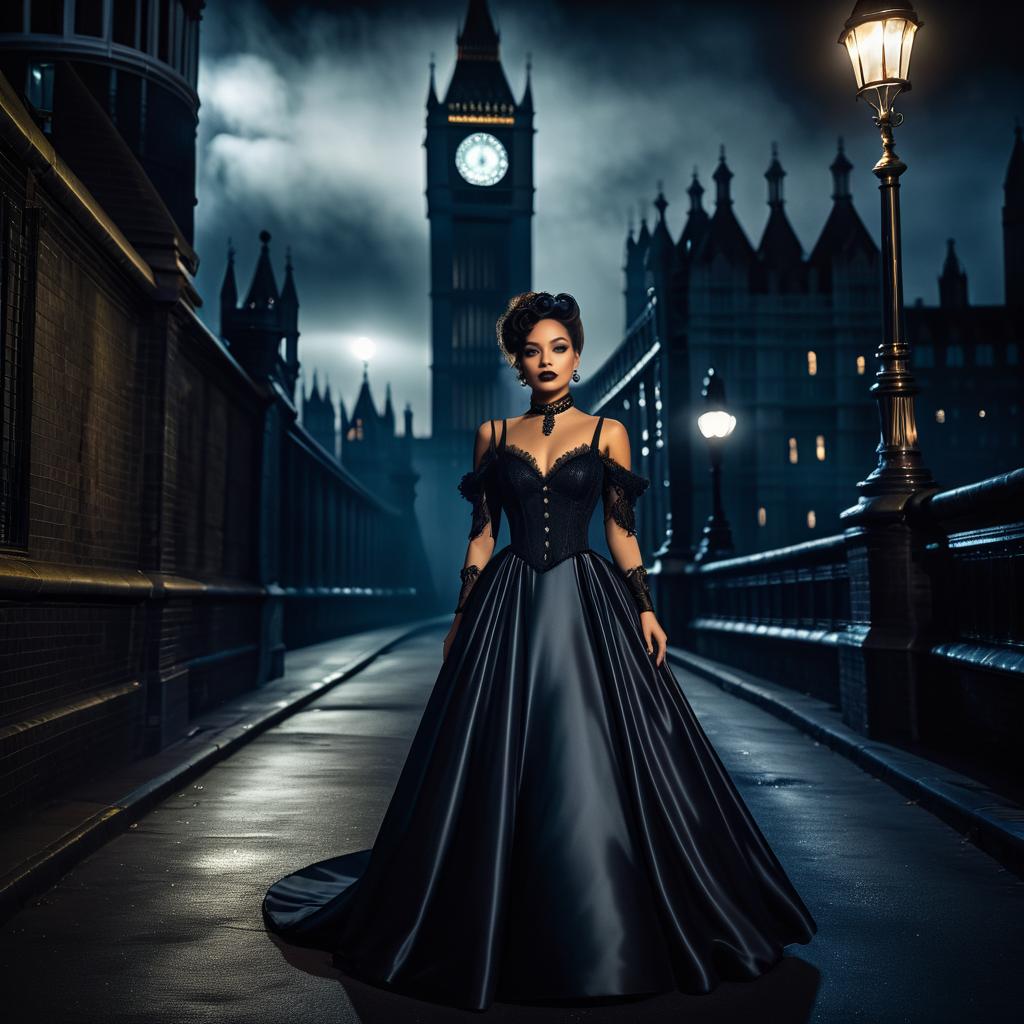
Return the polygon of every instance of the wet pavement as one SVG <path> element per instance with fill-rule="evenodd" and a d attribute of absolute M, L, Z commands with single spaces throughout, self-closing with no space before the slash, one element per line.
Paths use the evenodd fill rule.
<path fill-rule="evenodd" d="M 724 983 L 708 996 L 665 995 L 609 1005 L 530 1007 L 496 1004 L 484 1014 L 453 1010 L 380 990 L 343 976 L 331 966 L 329 954 L 287 947 L 265 931 L 259 907 L 266 886 L 290 870 L 327 856 L 371 846 L 440 663 L 442 630 L 411 639 L 220 762 L 89 857 L 0 928 L 0 975 L 4 980 L 4 1019 L 13 1022 L 224 1022 L 424 1022 L 474 1020 L 560 1022 L 868 1022 L 872 1024 L 1000 1024 L 1018 1019 L 1015 975 L 1024 941 L 1024 882 L 906 797 L 792 726 L 677 666 L 674 671 L 765 834 L 818 922 L 819 932 L 808 946 L 791 945 L 784 963 L 754 983 Z"/>

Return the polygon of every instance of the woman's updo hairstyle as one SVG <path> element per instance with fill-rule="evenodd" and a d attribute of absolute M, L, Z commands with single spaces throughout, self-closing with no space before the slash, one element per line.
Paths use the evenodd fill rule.
<path fill-rule="evenodd" d="M 518 369 L 527 337 L 537 322 L 543 319 L 554 319 L 563 324 L 576 353 L 581 353 L 584 345 L 584 334 L 579 307 L 574 297 L 567 293 L 525 292 L 511 298 L 506 309 L 497 320 L 496 329 L 499 346 L 508 362 Z"/>

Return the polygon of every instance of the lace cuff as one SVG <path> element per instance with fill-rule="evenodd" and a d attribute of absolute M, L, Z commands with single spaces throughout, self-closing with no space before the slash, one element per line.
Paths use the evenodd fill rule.
<path fill-rule="evenodd" d="M 644 493 L 651 481 L 625 468 L 602 452 L 601 456 L 605 470 L 604 497 L 605 519 L 612 518 L 629 536 L 636 535 L 636 528 L 634 510 L 637 499 Z"/>
<path fill-rule="evenodd" d="M 463 610 L 469 594 L 478 579 L 481 570 L 476 564 L 470 564 L 460 570 L 460 578 L 462 582 L 456 609 L 454 609 L 455 613 L 459 613 Z"/>
<path fill-rule="evenodd" d="M 625 571 L 624 576 L 632 594 L 635 603 L 639 612 L 648 611 L 653 611 L 653 604 L 647 580 L 647 573 L 644 565 L 640 564 Z"/>

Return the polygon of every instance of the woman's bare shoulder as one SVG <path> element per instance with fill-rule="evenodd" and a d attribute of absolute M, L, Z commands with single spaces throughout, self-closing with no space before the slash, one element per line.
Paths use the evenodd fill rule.
<path fill-rule="evenodd" d="M 602 427 L 600 447 L 601 451 L 620 461 L 624 458 L 628 461 L 629 453 L 629 440 L 628 433 L 622 422 L 614 418 L 606 417 Z"/>

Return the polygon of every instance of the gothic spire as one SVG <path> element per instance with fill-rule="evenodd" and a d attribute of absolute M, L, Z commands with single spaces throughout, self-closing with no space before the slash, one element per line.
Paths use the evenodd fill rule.
<path fill-rule="evenodd" d="M 849 175 L 853 165 L 845 155 L 842 137 L 838 141 L 838 152 L 830 167 L 833 179 L 833 205 L 809 258 L 809 264 L 816 269 L 818 278 L 818 290 L 826 292 L 831 289 L 833 276 L 832 272 L 833 262 L 845 262 L 857 257 L 873 261 L 878 258 L 878 248 L 854 207 L 849 188 Z"/>
<path fill-rule="evenodd" d="M 485 0 L 469 0 L 468 9 L 461 32 L 457 35 L 458 58 L 483 59 L 498 60 L 498 55 L 500 36 L 495 29 Z"/>
<path fill-rule="evenodd" d="M 457 60 L 443 103 L 450 117 L 472 117 L 483 114 L 511 117 L 516 104 L 499 57 L 499 35 L 495 29 L 485 0 L 470 0 L 462 28 L 457 33 Z"/>
<path fill-rule="evenodd" d="M 967 304 L 967 276 L 955 252 L 955 241 L 950 237 L 947 241 L 947 253 L 939 280 L 940 307 L 949 308 L 965 308 Z"/>
<path fill-rule="evenodd" d="M 436 91 L 435 74 L 435 55 L 431 52 L 430 65 L 430 73 L 426 108 L 429 112 L 434 110 L 439 106 L 439 102 Z"/>
<path fill-rule="evenodd" d="M 783 178 L 786 174 L 778 159 L 778 148 L 776 142 L 772 142 L 771 147 L 772 160 L 765 174 L 768 185 L 768 206 L 781 208 L 783 204 L 782 191 Z"/>
<path fill-rule="evenodd" d="M 697 167 L 694 166 L 691 183 L 687 190 L 690 201 L 690 208 L 689 212 L 691 215 L 699 210 L 703 211 L 702 202 L 702 197 L 705 190 L 699 181 Z"/>
<path fill-rule="evenodd" d="M 292 260 L 291 259 L 291 247 L 286 247 L 286 261 L 285 280 L 281 292 L 279 301 L 281 305 L 293 309 L 297 309 L 299 305 L 297 294 L 294 281 Z"/>
<path fill-rule="evenodd" d="M 651 239 L 651 233 L 647 224 L 646 215 L 641 215 L 641 226 L 638 233 L 637 244 L 638 249 L 646 250 L 650 243 Z"/>
<path fill-rule="evenodd" d="M 737 267 L 748 266 L 754 257 L 754 249 L 734 214 L 730 192 L 730 182 L 733 175 L 726 163 L 724 144 L 720 148 L 719 163 L 713 175 L 716 185 L 716 206 L 714 214 L 710 219 L 700 247 L 699 257 L 700 261 L 710 261 L 719 253 Z"/>
<path fill-rule="evenodd" d="M 769 275 L 763 278 L 764 286 L 786 291 L 802 286 L 803 249 L 785 213 L 782 195 L 782 181 L 786 173 L 779 162 L 777 144 L 773 142 L 771 150 L 772 159 L 765 176 L 768 182 L 768 202 L 770 212 L 758 250 L 761 266 Z"/>
<path fill-rule="evenodd" d="M 717 187 L 716 196 L 716 207 L 732 204 L 730 193 L 730 182 L 733 174 L 726 164 L 725 147 L 723 143 L 720 147 L 719 163 L 713 175 Z"/>
<path fill-rule="evenodd" d="M 531 54 L 527 52 L 526 61 L 526 82 L 522 98 L 519 104 L 519 109 L 521 113 L 528 114 L 532 114 L 534 111 L 532 95 L 531 76 L 532 60 Z"/>
<path fill-rule="evenodd" d="M 849 173 L 853 166 L 845 154 L 843 139 L 840 135 L 838 139 L 838 152 L 830 167 L 833 178 L 833 191 L 832 196 L 833 200 L 850 199 L 851 195 L 849 187 Z"/>
<path fill-rule="evenodd" d="M 705 190 L 698 180 L 698 173 L 696 165 L 693 170 L 692 180 L 687 190 L 690 204 L 686 222 L 677 244 L 677 252 L 682 256 L 693 251 L 705 234 L 710 218 L 702 203 L 702 197 Z"/>
<path fill-rule="evenodd" d="M 651 236 L 651 242 L 646 259 L 647 267 L 657 267 L 667 271 L 671 264 L 674 247 L 673 241 L 666 224 L 665 211 L 669 204 L 663 193 L 663 183 L 659 179 L 657 183 L 658 193 L 652 204 L 658 209 L 658 218 Z"/>
<path fill-rule="evenodd" d="M 272 309 L 277 305 L 279 297 L 269 255 L 269 242 L 272 236 L 265 229 L 260 232 L 260 240 L 262 244 L 252 282 L 244 304 L 246 309 Z"/>

